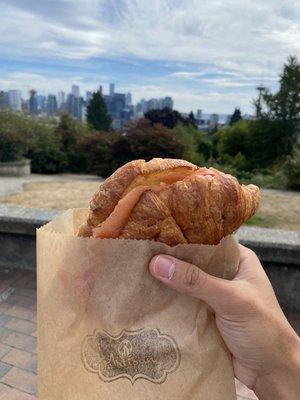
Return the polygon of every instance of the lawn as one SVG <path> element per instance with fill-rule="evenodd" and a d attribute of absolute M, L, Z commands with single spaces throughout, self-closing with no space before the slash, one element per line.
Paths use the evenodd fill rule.
<path fill-rule="evenodd" d="M 49 209 L 64 209 L 80 207 L 87 207 L 92 193 L 97 189 L 99 182 L 91 181 L 71 181 L 63 182 L 52 181 L 48 182 L 39 182 L 27 183 L 23 185 L 23 192 L 11 195 L 0 197 L 0 203 L 17 204 L 29 207 Z M 300 194 L 288 192 L 271 191 L 267 190 L 262 192 L 262 196 L 260 208 L 257 214 L 248 221 L 247 225 L 271 228 L 279 228 L 291 230 L 300 230 Z"/>

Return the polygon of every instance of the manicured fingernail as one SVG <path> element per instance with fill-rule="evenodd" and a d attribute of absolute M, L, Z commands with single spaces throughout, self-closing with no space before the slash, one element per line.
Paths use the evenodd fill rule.
<path fill-rule="evenodd" d="M 175 269 L 175 265 L 173 261 L 169 258 L 164 256 L 157 256 L 157 257 L 154 264 L 154 272 L 156 276 L 163 278 L 171 279 L 174 273 Z"/>

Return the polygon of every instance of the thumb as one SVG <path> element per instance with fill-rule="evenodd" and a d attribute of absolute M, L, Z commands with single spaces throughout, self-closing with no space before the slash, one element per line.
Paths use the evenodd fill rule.
<path fill-rule="evenodd" d="M 152 258 L 149 268 L 152 275 L 156 278 L 164 283 L 169 287 L 178 291 L 200 299 L 204 301 L 213 308 L 215 312 L 219 312 L 224 311 L 224 307 L 232 295 L 233 287 L 232 282 L 224 279 L 214 277 L 206 273 L 194 265 L 180 260 L 168 255 L 159 255 Z"/>

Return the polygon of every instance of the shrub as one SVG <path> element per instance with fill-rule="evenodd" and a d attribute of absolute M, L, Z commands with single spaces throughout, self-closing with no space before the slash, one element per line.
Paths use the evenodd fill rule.
<path fill-rule="evenodd" d="M 26 129 L 26 121 L 23 116 L 6 111 L 0 111 L 0 162 L 20 161 L 23 158 L 28 146 L 28 141 Z"/>
<path fill-rule="evenodd" d="M 284 160 L 287 155 L 291 154 L 293 148 L 293 144 L 287 137 L 286 131 L 290 130 L 290 125 L 288 122 L 280 121 L 272 121 L 265 119 L 261 119 L 256 121 L 250 121 L 247 146 L 247 150 L 244 154 L 249 162 L 249 168 L 254 169 L 267 169 L 275 165 Z"/>
<path fill-rule="evenodd" d="M 113 173 L 115 169 L 121 166 L 125 163 L 135 159 L 142 159 L 149 160 L 155 157 L 176 158 L 182 158 L 184 151 L 184 145 L 177 139 L 172 131 L 162 125 L 158 124 L 151 125 L 151 122 L 145 119 L 141 119 L 136 122 L 129 125 L 125 131 L 109 135 L 111 142 L 108 151 L 106 166 L 102 166 L 103 170 L 102 176 L 106 177 Z"/>
<path fill-rule="evenodd" d="M 61 148 L 59 137 L 55 133 L 55 125 L 46 120 L 38 120 L 38 121 L 31 119 L 28 129 L 29 145 L 29 149 L 26 155 L 31 161 L 32 171 L 36 173 L 43 173 L 48 174 L 62 172 L 66 165 L 66 159 Z"/>
<path fill-rule="evenodd" d="M 221 130 L 215 137 L 215 142 L 217 150 L 219 160 L 223 163 L 228 164 L 235 164 L 230 161 L 239 154 L 243 155 L 247 153 L 248 144 L 249 140 L 248 138 L 249 134 L 249 121 L 240 121 L 231 126 L 226 127 Z"/>
<path fill-rule="evenodd" d="M 59 143 L 60 150 L 63 154 L 64 161 L 62 167 L 63 171 L 74 172 L 86 172 L 82 163 L 82 159 L 86 156 L 83 154 L 81 154 L 81 148 L 80 143 L 88 136 L 92 134 L 87 124 L 75 120 L 70 117 L 66 114 L 61 114 L 59 123 L 55 129 L 54 133 Z"/>
<path fill-rule="evenodd" d="M 24 136 L 23 132 L 2 131 L 0 128 L 0 162 L 5 162 L 20 161 L 23 157 L 27 143 L 26 136 Z"/>
<path fill-rule="evenodd" d="M 116 140 L 116 135 L 113 133 L 101 132 L 93 132 L 87 135 L 86 135 L 79 140 L 75 148 L 77 156 L 76 162 L 78 166 L 78 171 L 81 172 L 90 173 L 98 175 L 105 177 L 111 174 L 114 163 L 111 156 L 110 151 L 113 141 Z"/>
<path fill-rule="evenodd" d="M 286 162 L 283 167 L 283 172 L 286 178 L 287 182 L 287 187 L 291 189 L 299 190 L 300 188 L 300 148 L 296 148 L 294 152 L 293 156 L 289 156 Z"/>
<path fill-rule="evenodd" d="M 183 125 L 187 125 L 191 122 L 189 118 L 184 118 L 179 112 L 168 107 L 166 107 L 162 109 L 152 109 L 145 113 L 145 118 L 150 121 L 151 121 L 151 125 L 158 124 L 160 124 L 170 129 L 172 129 L 179 124 Z"/>
<path fill-rule="evenodd" d="M 289 124 L 278 121 L 272 121 L 264 119 L 253 121 L 242 121 L 238 122 L 232 126 L 227 127 L 223 129 L 218 133 L 216 147 L 217 145 L 218 158 L 221 163 L 229 164 L 234 166 L 236 163 L 236 158 L 239 154 L 239 168 L 249 171 L 268 169 L 281 160 L 292 151 L 292 145 L 290 141 L 286 139 L 284 132 L 289 128 Z"/>
<path fill-rule="evenodd" d="M 202 165 L 211 157 L 212 153 L 212 143 L 204 138 L 202 133 L 195 128 L 190 125 L 185 126 L 183 125 L 178 125 L 173 129 L 176 139 L 183 143 L 184 147 L 183 158 L 193 163 L 198 165 Z"/>

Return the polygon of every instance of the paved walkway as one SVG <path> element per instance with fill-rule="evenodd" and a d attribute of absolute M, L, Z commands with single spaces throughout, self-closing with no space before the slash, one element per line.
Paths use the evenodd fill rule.
<path fill-rule="evenodd" d="M 52 182 L 50 181 L 61 182 L 74 180 L 81 181 L 99 181 L 100 177 L 92 175 L 68 174 L 45 175 L 41 174 L 32 174 L 27 177 L 8 177 L 0 176 L 0 196 L 3 196 L 18 193 L 23 191 L 23 184 L 27 183 L 36 182 Z"/>
<path fill-rule="evenodd" d="M 51 175 L 39 174 L 32 174 L 27 177 L 8 177 L 0 176 L 0 196 L 2 196 L 21 192 L 23 190 L 21 186 L 25 183 L 36 182 L 40 182 L 61 181 L 59 182 L 75 180 L 82 181 L 98 181 L 101 179 L 99 176 L 83 174 L 55 174 Z M 300 191 L 288 191 L 269 189 L 261 189 L 267 193 L 276 194 L 281 194 L 293 196 L 300 197 Z"/>
<path fill-rule="evenodd" d="M 37 343 L 36 320 L 36 288 L 35 273 L 18 271 L 16 272 L 4 271 L 0 273 L 0 400 L 37 400 Z M 236 382 L 238 396 L 238 400 L 252 400 L 257 399 L 253 392 L 249 390 L 239 382 Z M 294 315 L 292 321 L 295 327 L 300 330 L 299 324 L 300 320 L 298 315 Z"/>

